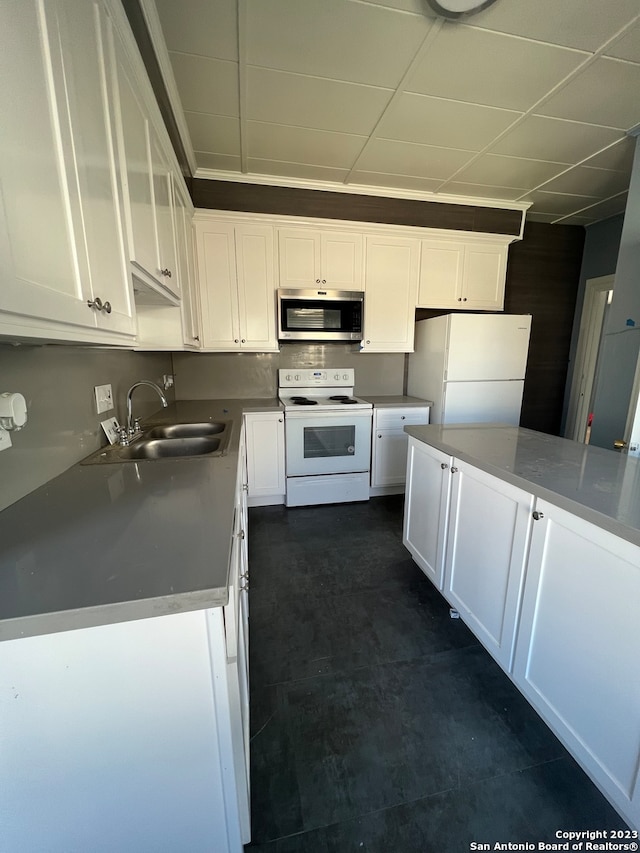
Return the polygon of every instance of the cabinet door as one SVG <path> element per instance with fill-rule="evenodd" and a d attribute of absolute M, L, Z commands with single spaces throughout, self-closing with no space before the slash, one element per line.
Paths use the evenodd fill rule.
<path fill-rule="evenodd" d="M 321 246 L 320 231 L 302 229 L 279 229 L 278 234 L 279 264 L 279 288 L 309 288 L 316 289 L 321 283 L 320 256 Z"/>
<path fill-rule="evenodd" d="M 420 278 L 417 303 L 419 307 L 436 308 L 462 308 L 463 246 L 447 241 L 432 241 L 422 240 L 421 245 Z"/>
<path fill-rule="evenodd" d="M 180 296 L 180 286 L 176 268 L 175 228 L 174 221 L 172 176 L 155 129 L 149 123 L 149 140 L 151 163 L 156 252 L 156 260 L 154 268 L 150 271 L 174 296 Z"/>
<path fill-rule="evenodd" d="M 2 285 L 0 289 L 0 310 L 8 313 L 0 327 L 3 331 L 17 327 L 37 337 L 43 328 L 43 318 L 50 324 L 69 324 L 78 327 L 96 327 L 95 313 L 86 304 L 91 291 L 86 280 L 86 262 L 81 269 L 76 247 L 82 244 L 82 237 L 77 183 L 73 183 L 73 159 L 68 112 L 58 115 L 56 88 L 63 85 L 63 70 L 56 42 L 57 26 L 54 9 L 32 0 L 11 0 L 0 4 L 0 26 L 6 35 L 0 57 L 0 113 L 2 117 L 2 133 L 0 137 L 0 175 L 2 198 L 0 209 L 0 249 L 2 253 Z"/>
<path fill-rule="evenodd" d="M 282 412 L 268 412 L 266 413 L 249 413 L 245 415 L 247 462 L 248 495 L 250 505 L 269 504 L 284 504 L 285 484 L 284 440 L 284 417 Z"/>
<path fill-rule="evenodd" d="M 115 117 L 113 106 L 113 56 L 111 34 L 111 23 L 98 3 L 85 0 L 59 0 L 58 7 L 59 32 L 64 72 L 64 100 L 69 111 L 75 162 L 75 178 L 78 182 L 88 278 L 92 297 L 110 305 L 110 310 L 95 311 L 97 325 L 105 330 L 134 334 L 133 294 L 124 243 L 122 202 L 116 160 Z"/>
<path fill-rule="evenodd" d="M 274 232 L 270 226 L 235 226 L 235 242 L 238 284 L 238 294 L 240 341 L 242 349 L 262 351 L 278 349 L 275 312 L 276 304 L 274 257 Z"/>
<path fill-rule="evenodd" d="M 181 298 L 181 311 L 183 342 L 186 348 L 200 348 L 200 335 L 197 293 L 196 289 L 194 247 L 193 231 L 190 213 L 179 192 L 175 192 L 174 204 L 176 231 L 177 267 L 180 282 Z"/>
<path fill-rule="evenodd" d="M 465 247 L 463 278 L 463 290 L 462 294 L 464 307 L 468 309 L 504 309 L 504 297 L 507 247 L 481 244 L 472 244 Z"/>
<path fill-rule="evenodd" d="M 374 408 L 371 483 L 372 487 L 380 487 L 404 484 L 406 479 L 408 436 L 404 429 L 404 425 L 413 424 L 428 423 L 428 407 L 402 409 L 398 408 Z"/>
<path fill-rule="evenodd" d="M 418 276 L 419 244 L 417 240 L 392 237 L 366 237 L 365 275 L 364 336 L 362 349 L 366 351 L 391 352 L 405 352 L 413 350 L 413 343 Z"/>
<path fill-rule="evenodd" d="M 452 491 L 443 594 L 458 611 L 477 637 L 506 671 L 510 672 L 528 546 L 533 496 L 476 468 L 454 459 L 452 470 Z"/>
<path fill-rule="evenodd" d="M 445 548 L 448 524 L 451 481 L 450 469 L 451 457 L 409 436 L 407 464 L 405 510 L 403 528 L 403 542 L 417 564 L 438 589 L 442 589 L 443 581 Z"/>
<path fill-rule="evenodd" d="M 516 684 L 600 787 L 632 825 L 640 826 L 640 790 L 637 779 L 640 755 L 640 682 L 637 663 L 640 658 L 640 623 L 636 605 L 640 599 L 640 548 L 553 505 L 539 499 L 535 505 L 540 518 L 534 522 L 514 668 Z"/>
<path fill-rule="evenodd" d="M 234 230 L 233 225 L 215 224 L 199 222 L 195 224 L 196 236 L 198 276 L 202 329 L 202 345 L 210 349 L 229 350 L 238 349 L 240 345 Z"/>
<path fill-rule="evenodd" d="M 363 289 L 363 238 L 361 234 L 333 232 L 321 232 L 321 284 L 333 289 L 354 291 Z"/>

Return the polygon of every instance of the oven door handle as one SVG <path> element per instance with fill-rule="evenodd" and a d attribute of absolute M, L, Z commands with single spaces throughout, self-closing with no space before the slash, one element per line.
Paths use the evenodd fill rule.
<path fill-rule="evenodd" d="M 346 419 L 350 422 L 356 418 L 372 418 L 372 409 L 359 409 L 350 411 L 336 411 L 335 409 L 330 411 L 323 410 L 319 407 L 307 406 L 303 406 L 298 410 L 285 412 L 285 421 L 288 419 L 299 419 L 303 418 L 313 422 L 324 419 L 337 418 Z M 352 409 L 352 407 L 344 406 L 346 410 Z"/>

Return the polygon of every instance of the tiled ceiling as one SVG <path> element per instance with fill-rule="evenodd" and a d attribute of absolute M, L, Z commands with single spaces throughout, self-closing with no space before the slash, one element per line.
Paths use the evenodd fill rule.
<path fill-rule="evenodd" d="M 326 187 L 384 188 L 427 198 L 432 194 L 533 203 L 527 217 L 541 221 L 587 225 L 624 211 L 635 142 L 626 132 L 640 123 L 640 0 L 502 0 L 466 21 L 446 21 L 431 12 L 424 0 L 155 0 L 175 82 L 187 133 L 186 148 L 199 175 L 227 180 L 235 178 L 288 182 L 307 181 Z"/>

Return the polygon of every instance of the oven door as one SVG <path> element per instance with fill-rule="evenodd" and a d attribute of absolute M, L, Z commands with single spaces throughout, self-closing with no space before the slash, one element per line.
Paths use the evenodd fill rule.
<path fill-rule="evenodd" d="M 286 476 L 297 476 L 370 471 L 371 428 L 372 410 L 361 411 L 352 413 L 320 412 L 285 413 L 286 457 Z"/>

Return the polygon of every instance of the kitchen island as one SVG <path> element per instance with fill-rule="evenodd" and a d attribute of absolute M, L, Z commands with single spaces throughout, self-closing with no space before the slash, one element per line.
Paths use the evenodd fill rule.
<path fill-rule="evenodd" d="M 640 680 L 637 675 L 640 646 L 640 466 L 638 460 L 552 436 L 510 426 L 484 424 L 408 426 L 409 445 L 403 541 L 417 563 L 629 824 L 640 827 Z"/>
<path fill-rule="evenodd" d="M 226 421 L 230 434 L 224 455 L 76 465 L 0 514 L 0 720 L 1 848 L 6 851 L 147 850 L 239 851 L 249 838 L 247 603 L 246 472 L 242 423 L 245 412 L 281 410 L 277 400 L 178 401 L 145 424 Z"/>

